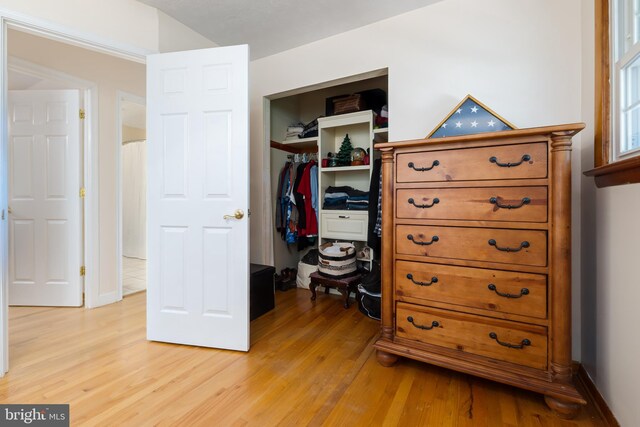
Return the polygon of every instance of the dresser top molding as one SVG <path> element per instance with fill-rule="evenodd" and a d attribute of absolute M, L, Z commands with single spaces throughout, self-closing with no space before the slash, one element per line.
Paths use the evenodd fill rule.
<path fill-rule="evenodd" d="M 540 136 L 548 138 L 553 135 L 558 136 L 572 137 L 586 127 L 585 123 L 574 123 L 570 124 L 529 128 L 477 134 L 430 139 L 421 139 L 382 143 L 375 144 L 375 148 L 380 150 L 400 148 L 409 148 L 419 146 L 424 147 L 425 145 L 437 147 L 441 147 L 458 143 L 465 143 L 479 141 L 484 141 L 488 139 L 496 140 L 501 140 L 511 138 L 516 138 Z"/>

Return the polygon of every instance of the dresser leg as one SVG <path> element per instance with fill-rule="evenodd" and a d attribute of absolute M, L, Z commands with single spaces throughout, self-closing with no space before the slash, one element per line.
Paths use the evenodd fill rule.
<path fill-rule="evenodd" d="M 389 367 L 393 366 L 397 361 L 399 356 L 379 350 L 377 350 L 377 359 L 378 361 L 382 366 Z"/>
<path fill-rule="evenodd" d="M 548 407 L 552 409 L 560 418 L 569 419 L 573 419 L 577 414 L 580 408 L 579 404 L 572 402 L 563 401 L 553 397 L 545 396 L 545 401 Z"/>

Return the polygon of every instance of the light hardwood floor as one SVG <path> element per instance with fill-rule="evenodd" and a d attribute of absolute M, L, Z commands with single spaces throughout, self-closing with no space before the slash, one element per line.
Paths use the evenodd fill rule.
<path fill-rule="evenodd" d="M 122 257 L 123 283 L 123 295 L 126 296 L 138 292 L 144 291 L 146 288 L 146 260 L 136 258 Z"/>
<path fill-rule="evenodd" d="M 361 315 L 354 306 L 345 311 L 338 296 L 320 294 L 315 304 L 309 301 L 309 290 L 295 289 L 277 293 L 276 309 L 251 323 L 252 348 L 249 354 L 151 342 L 145 339 L 145 292 L 129 296 L 119 303 L 96 309 L 14 307 L 10 308 L 10 373 L 0 380 L 0 403 L 71 403 L 71 425 L 137 426 L 159 425 L 210 426 L 334 425 L 355 426 L 385 425 L 414 426 L 521 426 L 602 426 L 592 405 L 584 408 L 577 419 L 570 421 L 558 419 L 549 411 L 539 395 L 404 359 L 395 368 L 384 368 L 377 363 L 372 345 L 378 333 L 378 323 Z"/>

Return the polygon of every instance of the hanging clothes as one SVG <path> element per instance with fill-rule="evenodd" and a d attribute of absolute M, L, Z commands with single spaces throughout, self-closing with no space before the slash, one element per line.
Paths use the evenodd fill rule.
<path fill-rule="evenodd" d="M 381 192 L 380 180 L 381 176 L 381 159 L 375 159 L 372 166 L 372 172 L 369 191 L 368 220 L 368 232 L 367 245 L 373 249 L 375 254 L 379 254 L 380 248 L 380 234 L 376 231 L 376 227 L 379 217 L 381 217 L 380 206 L 378 202 Z"/>
<path fill-rule="evenodd" d="M 286 179 L 288 179 L 290 164 L 286 163 L 284 167 L 280 170 L 277 187 L 276 205 L 275 222 L 276 230 L 282 234 L 282 233 L 286 226 L 286 212 L 285 205 L 283 199 L 286 194 L 286 188 L 283 188 Z"/>
<path fill-rule="evenodd" d="M 298 251 L 316 243 L 318 232 L 318 170 L 316 161 L 304 162 L 297 162 L 287 161 L 279 174 L 276 201 L 275 225 L 283 240 L 289 245 L 298 244 Z"/>
<path fill-rule="evenodd" d="M 315 162 L 310 162 L 303 168 L 301 178 L 298 183 L 298 186 L 296 190 L 297 197 L 300 196 L 300 202 L 297 204 L 301 218 L 304 216 L 304 221 L 300 220 L 299 225 L 299 236 L 312 237 L 316 237 L 318 234 L 318 219 L 313 204 L 313 195 L 311 175 L 311 169 L 315 166 Z"/>

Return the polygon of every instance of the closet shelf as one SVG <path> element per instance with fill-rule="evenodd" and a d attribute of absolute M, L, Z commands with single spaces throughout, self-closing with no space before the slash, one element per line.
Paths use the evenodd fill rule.
<path fill-rule="evenodd" d="M 301 148 L 317 148 L 318 142 L 318 137 L 311 137 L 309 138 L 304 138 L 285 140 L 281 141 L 281 144 L 289 146 L 293 146 Z"/>
<path fill-rule="evenodd" d="M 331 172 L 340 172 L 359 171 L 366 170 L 366 171 L 370 170 L 370 165 L 362 165 L 358 166 L 351 166 L 331 167 L 327 167 L 323 168 L 323 167 L 320 168 L 320 172 L 326 173 Z"/>
<path fill-rule="evenodd" d="M 318 149 L 317 138 L 306 138 L 304 139 L 292 140 L 280 142 L 272 140 L 270 142 L 270 147 L 287 152 L 292 153 L 317 153 Z"/>

